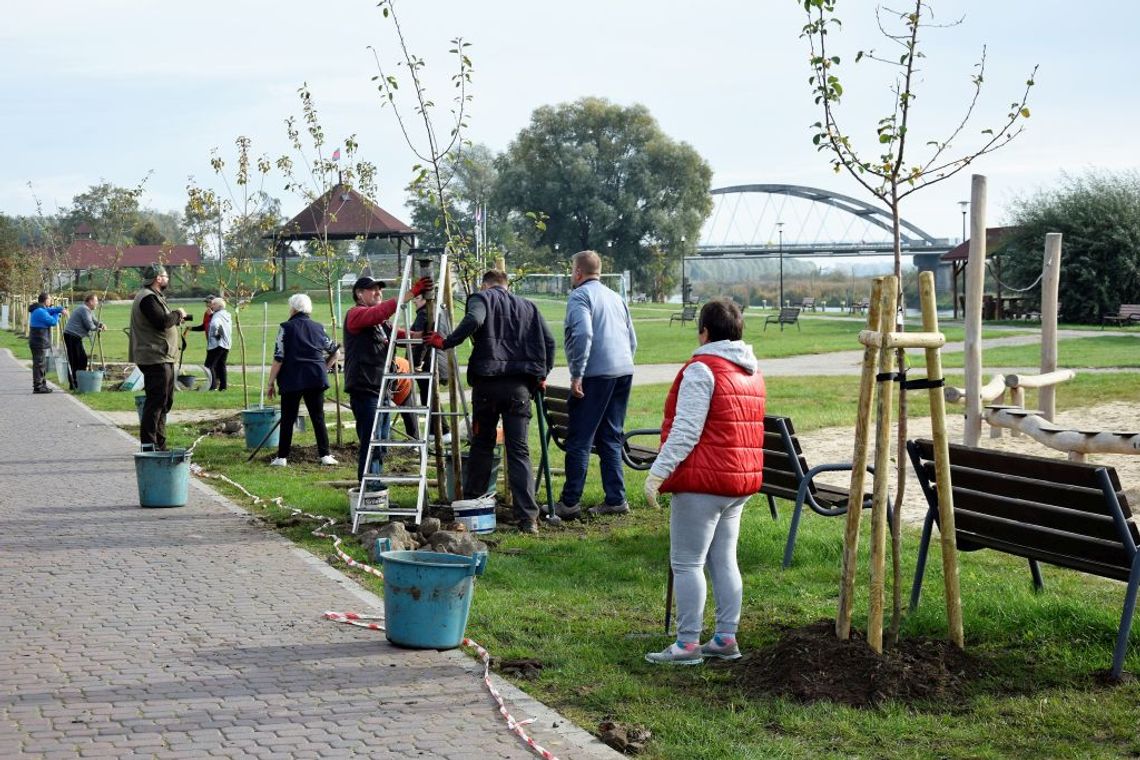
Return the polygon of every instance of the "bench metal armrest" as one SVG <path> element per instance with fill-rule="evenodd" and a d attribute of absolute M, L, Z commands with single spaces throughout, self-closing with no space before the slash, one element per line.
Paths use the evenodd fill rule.
<path fill-rule="evenodd" d="M 648 470 L 652 465 L 652 463 L 642 463 L 633 459 L 629 452 L 630 446 L 630 439 L 639 436 L 654 436 L 659 438 L 661 431 L 659 427 L 652 429 L 635 429 L 623 432 L 622 456 L 626 465 L 635 470 Z"/>
<path fill-rule="evenodd" d="M 797 494 L 797 502 L 806 504 L 815 512 L 823 516 L 838 516 L 846 513 L 847 507 L 825 507 L 819 504 L 809 489 L 813 484 L 816 475 L 824 472 L 851 471 L 853 463 L 834 463 L 830 464 L 819 465 L 808 470 L 801 481 Z M 873 474 L 875 468 L 871 465 L 867 465 L 866 470 Z M 849 506 L 852 498 L 849 494 Z M 859 495 L 860 502 L 862 502 L 862 495 Z M 864 505 L 860 503 L 860 508 Z"/>

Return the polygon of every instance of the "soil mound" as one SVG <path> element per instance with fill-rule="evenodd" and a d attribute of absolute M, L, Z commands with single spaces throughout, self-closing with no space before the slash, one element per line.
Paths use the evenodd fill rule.
<path fill-rule="evenodd" d="M 923 638 L 902 639 L 895 647 L 885 648 L 882 655 L 875 654 L 861 634 L 853 631 L 850 640 L 842 641 L 835 637 L 834 621 L 822 620 L 803 627 L 785 629 L 776 644 L 751 653 L 732 667 L 735 679 L 749 692 L 781 696 L 803 702 L 826 700 L 859 708 L 872 708 L 888 700 L 949 705 L 965 698 L 967 684 L 981 674 L 980 662 L 948 641 Z"/>

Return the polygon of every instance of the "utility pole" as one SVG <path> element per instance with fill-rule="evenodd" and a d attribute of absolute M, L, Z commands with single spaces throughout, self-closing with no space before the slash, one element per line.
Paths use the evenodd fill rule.
<path fill-rule="evenodd" d="M 779 243 L 778 253 L 779 261 L 779 299 L 778 308 L 784 308 L 784 266 L 783 257 L 782 234 L 782 229 L 784 224 L 781 220 L 776 223 L 778 229 Z"/>

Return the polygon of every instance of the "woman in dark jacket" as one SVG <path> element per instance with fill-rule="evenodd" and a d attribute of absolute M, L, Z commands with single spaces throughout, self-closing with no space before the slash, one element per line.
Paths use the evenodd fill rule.
<path fill-rule="evenodd" d="M 271 399 L 275 392 L 275 382 L 281 397 L 281 426 L 277 456 L 271 461 L 272 466 L 287 466 L 292 439 L 293 426 L 297 418 L 301 400 L 305 402 L 316 438 L 321 464 L 335 465 L 339 462 L 331 455 L 327 430 L 324 419 L 324 392 L 328 387 L 328 369 L 335 360 L 338 347 L 327 335 L 322 325 L 311 320 L 312 302 L 308 295 L 300 293 L 289 298 L 290 319 L 280 325 L 275 347 L 273 363 L 269 373 L 267 394 Z"/>

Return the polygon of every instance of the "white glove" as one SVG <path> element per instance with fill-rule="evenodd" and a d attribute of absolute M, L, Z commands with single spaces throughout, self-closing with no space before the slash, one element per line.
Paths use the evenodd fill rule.
<path fill-rule="evenodd" d="M 645 480 L 644 491 L 648 505 L 654 508 L 659 508 L 658 499 L 659 490 L 664 481 L 664 478 L 650 473 Z"/>

